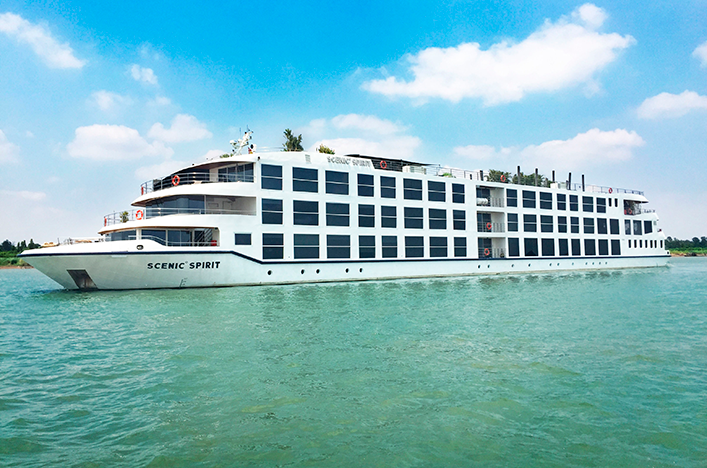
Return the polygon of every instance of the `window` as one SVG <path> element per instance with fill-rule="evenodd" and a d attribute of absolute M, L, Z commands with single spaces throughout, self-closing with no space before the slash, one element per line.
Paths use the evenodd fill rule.
<path fill-rule="evenodd" d="M 554 217 L 550 216 L 541 215 L 540 218 L 541 228 L 541 232 L 553 232 L 553 218 Z"/>
<path fill-rule="evenodd" d="M 380 191 L 381 189 L 381 198 L 396 198 L 396 179 L 393 177 L 381 176 L 380 178 L 381 186 Z"/>
<path fill-rule="evenodd" d="M 578 211 L 578 196 L 576 195 L 570 195 L 570 211 Z"/>
<path fill-rule="evenodd" d="M 518 214 L 513 213 L 509 213 L 507 214 L 508 224 L 508 231 L 511 232 L 517 232 L 518 230 Z"/>
<path fill-rule="evenodd" d="M 338 203 L 332 203 L 326 202 L 326 226 L 349 226 L 350 224 L 349 220 L 350 210 L 348 204 Z"/>
<path fill-rule="evenodd" d="M 188 246 L 192 245 L 192 241 L 191 237 L 192 235 L 191 231 L 185 230 L 167 230 L 167 246 Z"/>
<path fill-rule="evenodd" d="M 244 163 L 218 169 L 218 182 L 253 182 L 253 163 Z"/>
<path fill-rule="evenodd" d="M 552 208 L 552 193 L 540 192 L 540 208 L 543 209 L 547 209 L 551 210 Z"/>
<path fill-rule="evenodd" d="M 611 255 L 621 255 L 620 242 L 620 240 L 616 239 L 612 239 L 611 242 Z"/>
<path fill-rule="evenodd" d="M 603 218 L 597 218 L 597 233 L 600 234 L 606 234 L 608 233 L 607 226 L 607 219 Z"/>
<path fill-rule="evenodd" d="M 524 232 L 536 232 L 537 230 L 537 219 L 536 215 L 531 215 L 525 214 L 524 216 L 523 214 L 524 222 Z"/>
<path fill-rule="evenodd" d="M 606 239 L 599 239 L 598 241 L 599 255 L 609 255 L 609 247 L 608 240 Z"/>
<path fill-rule="evenodd" d="M 593 212 L 594 208 L 594 206 L 593 197 L 589 196 L 584 196 L 582 197 L 583 205 L 583 211 L 586 212 Z"/>
<path fill-rule="evenodd" d="M 625 235 L 631 235 L 631 221 L 629 220 L 625 220 Z"/>
<path fill-rule="evenodd" d="M 262 189 L 278 190 L 282 190 L 282 166 L 263 164 L 261 166 L 261 185 Z"/>
<path fill-rule="evenodd" d="M 467 239 L 464 237 L 454 237 L 454 257 L 467 257 Z"/>
<path fill-rule="evenodd" d="M 517 238 L 509 238 L 508 241 L 508 245 L 509 257 L 519 257 L 520 255 L 519 243 L 519 239 Z"/>
<path fill-rule="evenodd" d="M 564 194 L 557 194 L 557 209 L 560 210 L 566 210 L 566 195 Z"/>
<path fill-rule="evenodd" d="M 359 227 L 375 227 L 375 205 L 358 205 L 358 223 Z"/>
<path fill-rule="evenodd" d="M 638 220 L 634 220 L 633 225 L 633 227 L 634 235 L 642 235 L 642 222 Z"/>
<path fill-rule="evenodd" d="M 513 189 L 508 189 L 506 190 L 507 200 L 507 206 L 510 207 L 517 207 L 517 190 Z"/>
<path fill-rule="evenodd" d="M 136 230 L 126 230 L 114 232 L 107 234 L 108 241 L 136 240 L 137 238 L 137 234 Z M 144 229 L 143 232 L 144 234 Z"/>
<path fill-rule="evenodd" d="M 235 239 L 234 244 L 237 245 L 251 245 L 251 235 L 249 232 L 248 234 L 244 233 L 235 233 Z"/>
<path fill-rule="evenodd" d="M 397 236 L 382 236 L 381 241 L 382 239 L 382 258 L 397 258 Z"/>
<path fill-rule="evenodd" d="M 350 235 L 327 235 L 327 258 L 332 259 L 350 258 Z"/>
<path fill-rule="evenodd" d="M 466 225 L 465 216 L 466 212 L 463 210 L 453 210 L 453 230 L 466 230 Z"/>
<path fill-rule="evenodd" d="M 358 196 L 373 197 L 374 195 L 374 176 L 367 174 L 358 174 Z"/>
<path fill-rule="evenodd" d="M 541 239 L 542 255 L 543 256 L 555 256 L 554 239 L 551 239 L 543 238 L 545 239 Z"/>
<path fill-rule="evenodd" d="M 429 229 L 446 229 L 446 210 L 442 209 L 435 209 L 429 208 Z"/>
<path fill-rule="evenodd" d="M 619 220 L 617 219 L 611 219 L 609 220 L 610 224 L 610 233 L 613 235 L 618 235 L 620 234 L 619 227 Z"/>
<path fill-rule="evenodd" d="M 536 208 L 536 192 L 534 191 L 528 191 L 524 190 L 522 191 L 523 199 L 523 207 L 526 208 Z"/>
<path fill-rule="evenodd" d="M 331 171 L 327 170 L 325 173 L 326 185 L 326 193 L 332 194 L 336 194 L 349 195 L 349 175 L 347 172 Z"/>
<path fill-rule="evenodd" d="M 314 201 L 305 201 L 293 200 L 293 223 L 296 225 L 311 225 L 318 226 L 318 202 Z"/>
<path fill-rule="evenodd" d="M 381 227 L 386 228 L 396 228 L 396 217 L 397 219 L 396 210 L 396 206 L 381 206 Z"/>
<path fill-rule="evenodd" d="M 572 217 L 570 218 L 571 224 L 571 233 L 578 233 L 580 232 L 579 225 L 579 218 L 577 217 Z"/>
<path fill-rule="evenodd" d="M 422 200 L 422 181 L 413 179 L 403 179 L 404 199 L 413 200 Z"/>
<path fill-rule="evenodd" d="M 652 221 L 648 220 L 644 221 L 644 232 L 645 234 L 649 234 L 652 233 Z"/>
<path fill-rule="evenodd" d="M 561 233 L 567 233 L 567 217 L 565 216 L 558 216 L 558 232 Z"/>
<path fill-rule="evenodd" d="M 572 256 L 581 256 L 580 241 L 579 239 L 571 239 Z"/>
<path fill-rule="evenodd" d="M 405 236 L 405 258 L 418 258 L 424 256 L 424 244 L 423 237 L 413 237 Z"/>
<path fill-rule="evenodd" d="M 604 198 L 597 198 L 596 203 L 596 209 L 597 213 L 606 213 L 606 199 Z"/>
<path fill-rule="evenodd" d="M 446 190 L 445 183 L 443 182 L 428 181 L 428 201 L 446 202 Z"/>
<path fill-rule="evenodd" d="M 423 208 L 404 207 L 404 224 L 406 229 L 423 229 Z"/>
<path fill-rule="evenodd" d="M 318 193 L 318 170 L 316 169 L 293 167 L 293 191 L 302 192 L 307 192 Z"/>
<path fill-rule="evenodd" d="M 465 203 L 465 188 L 463 184 L 452 184 L 452 203 Z"/>
<path fill-rule="evenodd" d="M 429 237 L 430 247 L 430 257 L 437 258 L 443 257 L 447 257 L 448 246 L 448 242 L 446 237 Z"/>
<path fill-rule="evenodd" d="M 592 218 L 583 218 L 584 234 L 594 234 L 594 219 Z"/>
<path fill-rule="evenodd" d="M 283 201 L 276 199 L 267 199 L 263 198 L 261 201 L 262 210 L 261 208 L 262 222 L 264 224 L 283 224 Z"/>
<path fill-rule="evenodd" d="M 533 239 L 528 238 L 524 239 L 525 249 L 525 256 L 538 256 L 538 243 L 537 239 Z"/>
<path fill-rule="evenodd" d="M 559 256 L 569 256 L 568 240 L 566 239 L 558 239 Z"/>
<path fill-rule="evenodd" d="M 283 259 L 284 255 L 284 234 L 278 234 L 262 233 L 263 259 Z"/>
<path fill-rule="evenodd" d="M 319 259 L 319 234 L 294 234 L 294 259 Z"/>
<path fill-rule="evenodd" d="M 596 255 L 596 244 L 594 239 L 584 239 L 584 246 L 585 256 L 592 256 Z"/>
<path fill-rule="evenodd" d="M 375 258 L 375 236 L 359 236 L 359 258 L 363 259 L 366 258 Z"/>

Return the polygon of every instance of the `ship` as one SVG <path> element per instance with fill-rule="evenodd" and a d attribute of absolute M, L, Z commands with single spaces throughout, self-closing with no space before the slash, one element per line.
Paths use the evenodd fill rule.
<path fill-rule="evenodd" d="M 501 275 L 580 270 L 601 270 L 666 266 L 670 256 L 656 212 L 645 207 L 648 202 L 642 191 L 595 185 L 575 184 L 569 178 L 561 182 L 530 176 L 485 170 L 465 170 L 404 160 L 354 154 L 340 155 L 302 151 L 261 151 L 249 144 L 251 132 L 238 140 L 230 153 L 185 167 L 166 176 L 143 183 L 130 209 L 104 216 L 98 238 L 66 241 L 59 245 L 23 252 L 21 258 L 68 290 L 113 290 L 240 286 L 478 275 Z"/>

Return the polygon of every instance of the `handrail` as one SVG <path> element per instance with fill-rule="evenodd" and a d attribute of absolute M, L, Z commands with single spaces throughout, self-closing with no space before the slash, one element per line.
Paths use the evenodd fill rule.
<path fill-rule="evenodd" d="M 204 208 L 156 208 L 146 207 L 118 212 L 114 212 L 104 216 L 104 227 L 131 221 L 137 221 L 164 216 L 177 215 L 210 215 L 214 214 L 223 215 L 239 215 L 256 216 L 255 210 L 231 210 Z"/>
<path fill-rule="evenodd" d="M 188 172 L 176 174 L 170 179 L 166 178 L 149 180 L 141 184 L 141 195 L 148 193 L 176 186 L 206 183 L 220 183 L 241 182 L 254 183 L 254 176 L 241 173 L 215 174 L 213 176 L 207 172 Z"/>

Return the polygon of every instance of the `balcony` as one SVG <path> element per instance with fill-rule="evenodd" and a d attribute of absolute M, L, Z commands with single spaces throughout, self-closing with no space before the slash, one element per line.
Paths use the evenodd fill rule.
<path fill-rule="evenodd" d="M 505 207 L 505 198 L 476 198 L 476 205 L 480 207 L 496 207 L 501 208 Z"/>
<path fill-rule="evenodd" d="M 477 225 L 477 232 L 482 233 L 502 233 L 506 232 L 505 227 L 505 223 L 479 222 Z"/>
<path fill-rule="evenodd" d="M 212 174 L 209 172 L 193 172 L 181 173 L 162 179 L 155 179 L 141 184 L 141 195 L 151 192 L 169 188 L 176 186 L 209 183 L 220 183 L 239 182 L 254 183 L 254 178 L 252 171 L 249 173 L 226 173 Z"/>
<path fill-rule="evenodd" d="M 505 250 L 501 248 L 486 248 L 482 249 L 478 249 L 478 259 L 486 259 L 505 258 Z"/>
<path fill-rule="evenodd" d="M 176 215 L 237 215 L 256 216 L 255 209 L 249 210 L 234 210 L 206 208 L 153 208 L 147 207 L 145 208 L 133 209 L 128 211 L 116 212 L 104 216 L 104 227 L 132 221 L 138 221 L 165 216 Z"/>

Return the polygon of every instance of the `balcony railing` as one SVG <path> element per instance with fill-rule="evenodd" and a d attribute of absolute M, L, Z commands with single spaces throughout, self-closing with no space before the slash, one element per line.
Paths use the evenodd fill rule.
<path fill-rule="evenodd" d="M 505 253 L 504 249 L 500 248 L 484 248 L 478 250 L 478 257 L 481 259 L 505 258 Z"/>
<path fill-rule="evenodd" d="M 206 214 L 231 215 L 239 215 L 256 216 L 255 210 L 232 210 L 201 208 L 153 208 L 147 207 L 145 208 L 133 209 L 128 211 L 116 212 L 104 216 L 104 226 L 109 226 L 122 223 L 172 215 L 202 215 Z"/>
<path fill-rule="evenodd" d="M 254 175 L 246 173 L 232 173 L 211 175 L 210 173 L 200 172 L 191 172 L 189 173 L 181 173 L 170 178 L 160 179 L 156 179 L 146 182 L 141 185 L 141 194 L 144 194 L 176 186 L 206 183 L 241 182 L 245 182 L 250 183 L 254 182 Z"/>
<path fill-rule="evenodd" d="M 477 232 L 487 233 L 491 232 L 492 233 L 501 233 L 505 232 L 505 223 L 496 223 L 488 222 L 484 223 L 479 221 L 477 224 Z"/>
<path fill-rule="evenodd" d="M 484 207 L 498 207 L 502 208 L 505 207 L 505 198 L 477 198 L 476 201 L 477 206 Z"/>

